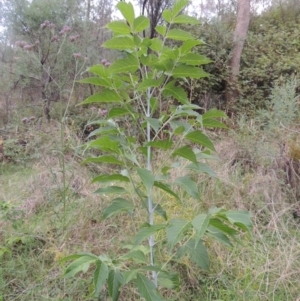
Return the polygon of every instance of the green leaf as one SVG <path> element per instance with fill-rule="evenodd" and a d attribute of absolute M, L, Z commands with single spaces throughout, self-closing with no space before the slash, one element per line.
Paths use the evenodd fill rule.
<path fill-rule="evenodd" d="M 202 239 L 202 238 L 206 232 L 209 224 L 210 219 L 210 215 L 208 214 L 199 214 L 201 215 L 197 215 L 192 221 L 192 224 L 194 228 L 196 233 L 195 238 L 195 247 L 197 247 L 197 245 L 200 239 Z"/>
<path fill-rule="evenodd" d="M 130 3 L 123 2 L 119 2 L 116 7 L 117 7 L 123 16 L 130 25 L 133 25 L 134 19 L 135 17 L 134 8 L 132 4 L 132 3 L 128 2 Z"/>
<path fill-rule="evenodd" d="M 154 50 L 152 51 L 160 52 L 163 46 L 163 42 L 159 39 L 157 38 L 153 38 L 151 41 L 150 49 Z"/>
<path fill-rule="evenodd" d="M 103 219 L 105 219 L 110 218 L 110 217 L 125 211 L 126 212 L 128 212 L 131 216 L 135 208 L 133 204 L 126 200 L 122 198 L 117 198 L 115 199 L 114 199 L 111 205 L 110 205 L 104 210 L 103 215 Z"/>
<path fill-rule="evenodd" d="M 149 192 L 153 186 L 155 179 L 151 172 L 149 170 L 142 168 L 136 168 L 137 172 L 143 184 L 147 190 Z"/>
<path fill-rule="evenodd" d="M 188 123 L 184 121 L 180 120 L 171 120 L 170 123 L 170 125 L 172 129 L 174 134 L 176 135 L 180 135 L 185 132 L 187 132 L 191 129 L 191 125 Z M 180 111 L 180 106 L 176 108 L 175 114 L 178 112 L 176 111 Z"/>
<path fill-rule="evenodd" d="M 83 79 L 77 82 L 81 83 L 85 83 L 95 85 L 111 88 L 112 86 L 112 84 L 110 80 L 108 79 L 96 77 L 91 77 Z"/>
<path fill-rule="evenodd" d="M 146 47 L 142 45 L 141 47 L 141 45 L 143 41 L 143 39 L 138 35 L 134 35 L 134 40 L 135 46 L 140 47 L 140 51 L 142 49 L 144 50 Z M 147 53 L 146 51 L 145 53 Z"/>
<path fill-rule="evenodd" d="M 167 29 L 166 27 L 162 25 L 158 25 L 158 27 L 157 25 L 155 29 L 160 35 L 165 36 Z"/>
<path fill-rule="evenodd" d="M 81 256 L 70 264 L 66 269 L 64 275 L 64 277 L 72 277 L 78 273 L 79 272 L 81 272 L 86 273 L 91 263 L 93 263 L 97 260 L 99 260 L 96 256 L 92 256 L 84 255 L 82 256 Z"/>
<path fill-rule="evenodd" d="M 132 250 L 126 254 L 121 256 L 122 259 L 131 259 L 135 262 L 138 263 L 143 263 L 147 264 L 148 262 L 148 260 L 145 255 L 141 250 Z"/>
<path fill-rule="evenodd" d="M 232 244 L 229 238 L 223 233 L 218 229 L 212 226 L 209 226 L 207 230 L 208 230 L 206 234 L 211 237 L 223 244 L 227 246 L 228 247 L 232 247 Z"/>
<path fill-rule="evenodd" d="M 172 81 L 169 83 L 164 87 L 163 94 L 164 97 L 172 96 L 173 97 L 181 103 L 184 104 L 188 104 L 189 102 L 189 100 L 185 91 L 182 87 L 176 87 L 175 85 L 175 81 Z"/>
<path fill-rule="evenodd" d="M 238 233 L 239 232 L 223 223 L 220 219 L 216 218 L 211 218 L 209 222 L 209 225 L 213 226 L 213 227 L 218 229 L 223 232 L 227 235 L 234 237 L 234 235 L 235 237 Z"/>
<path fill-rule="evenodd" d="M 162 14 L 163 19 L 169 23 L 171 23 L 172 19 L 172 14 L 170 9 L 165 9 Z"/>
<path fill-rule="evenodd" d="M 213 144 L 209 138 L 200 131 L 198 130 L 191 132 L 186 135 L 185 138 L 190 141 L 197 144 L 204 146 L 211 150 L 215 151 L 214 145 Z"/>
<path fill-rule="evenodd" d="M 92 67 L 88 68 L 88 71 L 95 74 L 100 76 L 101 77 L 105 79 L 109 78 L 110 74 L 108 70 L 105 66 L 101 65 L 93 65 Z"/>
<path fill-rule="evenodd" d="M 151 39 L 146 37 L 147 38 L 143 38 L 140 45 L 141 47 L 145 47 L 148 48 L 151 44 Z"/>
<path fill-rule="evenodd" d="M 174 142 L 170 139 L 166 139 L 168 140 L 157 140 L 149 142 L 144 146 L 150 146 L 156 148 L 167 150 L 170 149 L 173 143 Z"/>
<path fill-rule="evenodd" d="M 217 214 L 222 216 L 225 211 L 224 209 L 213 206 L 214 207 L 209 208 L 209 214 L 213 215 L 217 215 Z"/>
<path fill-rule="evenodd" d="M 92 158 L 87 158 L 87 159 L 83 161 L 83 163 L 87 163 L 91 162 L 96 163 L 102 163 L 115 164 L 124 166 L 124 163 L 116 158 L 115 156 L 107 155 L 103 155 L 103 156 Z"/>
<path fill-rule="evenodd" d="M 166 228 L 166 225 L 164 224 L 157 224 L 155 225 L 151 225 L 153 226 L 148 225 L 147 227 L 142 227 L 138 232 L 135 237 L 134 245 L 136 246 L 140 244 L 141 244 L 142 241 L 159 231 Z"/>
<path fill-rule="evenodd" d="M 76 259 L 86 256 L 89 257 L 93 258 L 92 257 L 96 260 L 100 259 L 95 255 L 91 253 L 86 252 L 82 252 L 84 253 L 74 254 L 70 255 L 62 258 L 62 259 L 59 260 L 60 263 Z"/>
<path fill-rule="evenodd" d="M 161 59 L 154 64 L 154 67 L 159 70 L 162 71 L 171 71 L 173 69 L 174 65 L 174 61 L 171 59 L 165 58 L 163 58 Z"/>
<path fill-rule="evenodd" d="M 139 162 L 138 162 L 136 154 L 129 153 L 125 152 L 124 155 L 125 157 L 133 163 L 138 166 L 140 166 Z"/>
<path fill-rule="evenodd" d="M 184 234 L 191 226 L 191 225 L 190 221 L 182 219 L 175 219 L 171 220 L 167 228 L 166 229 L 166 234 L 167 240 L 170 245 L 170 248 L 173 249 L 173 248 L 182 238 Z"/>
<path fill-rule="evenodd" d="M 158 284 L 161 288 L 162 287 L 170 289 L 174 289 L 178 288 L 180 284 L 180 280 L 179 276 L 175 273 L 165 272 L 167 271 L 160 271 L 158 275 Z"/>
<path fill-rule="evenodd" d="M 180 15 L 176 17 L 175 17 L 172 23 L 177 24 L 191 24 L 195 25 L 200 24 L 200 21 L 198 20 L 194 17 L 193 17 L 186 15 Z"/>
<path fill-rule="evenodd" d="M 203 120 L 214 118 L 227 118 L 227 116 L 223 111 L 219 110 L 212 108 L 214 109 L 211 109 L 202 115 Z"/>
<path fill-rule="evenodd" d="M 177 60 L 178 59 L 180 54 L 178 49 L 177 47 L 171 48 L 167 46 L 164 46 L 161 52 L 161 57 L 167 59 Z"/>
<path fill-rule="evenodd" d="M 167 221 L 167 214 L 165 210 L 164 211 L 160 204 L 155 204 L 155 203 L 153 204 L 154 208 L 154 212 L 158 214 L 158 215 L 162 217 Z"/>
<path fill-rule="evenodd" d="M 137 286 L 140 296 L 146 300 L 147 301 L 163 301 L 162 297 L 159 294 L 153 282 L 151 281 L 143 275 L 139 273 L 137 275 Z"/>
<path fill-rule="evenodd" d="M 108 282 L 108 292 L 113 301 L 117 301 L 119 297 L 120 293 L 120 288 L 123 284 L 124 283 L 124 279 L 122 274 L 118 269 L 114 270 L 112 268 L 109 272 L 108 279 L 107 284 Z"/>
<path fill-rule="evenodd" d="M 244 225 L 248 231 L 250 233 L 251 233 L 253 228 L 253 224 L 251 220 L 251 214 L 247 211 L 239 210 L 241 211 L 229 210 L 224 213 L 225 215 L 231 223 L 241 228 L 241 225 Z"/>
<path fill-rule="evenodd" d="M 134 42 L 132 37 L 126 36 L 122 37 L 118 36 L 117 37 L 113 37 L 113 38 L 105 42 L 102 46 L 102 47 L 110 49 L 119 50 L 134 50 L 135 46 Z"/>
<path fill-rule="evenodd" d="M 133 55 L 132 54 L 128 54 L 128 55 L 126 58 L 117 60 L 109 66 L 109 71 L 112 73 L 133 72 L 135 72 L 139 67 L 139 62 L 137 58 Z"/>
<path fill-rule="evenodd" d="M 211 128 L 222 128 L 227 129 L 228 127 L 224 124 L 223 123 L 218 121 L 214 119 L 206 119 L 202 120 L 202 123 L 204 127 Z"/>
<path fill-rule="evenodd" d="M 110 182 L 119 181 L 126 182 L 130 182 L 130 179 L 126 176 L 124 176 L 120 174 L 105 174 L 97 176 L 93 179 L 92 183 L 99 182 L 105 183 Z"/>
<path fill-rule="evenodd" d="M 149 79 L 151 78 L 143 80 L 138 86 L 137 89 L 137 91 L 144 91 L 149 88 L 152 87 L 158 87 L 162 84 L 164 77 L 160 77 L 159 79 Z"/>
<path fill-rule="evenodd" d="M 208 166 L 208 165 L 204 163 L 199 162 L 196 164 L 190 164 L 185 167 L 187 169 L 195 171 L 199 173 L 204 173 L 212 177 L 217 178 L 217 176 L 213 169 Z"/>
<path fill-rule="evenodd" d="M 174 111 L 174 116 L 178 117 L 181 116 L 185 116 L 192 117 L 190 116 L 197 117 L 199 116 L 199 113 L 193 110 L 188 109 L 184 108 L 182 107 L 184 106 L 179 106 L 175 112 Z M 190 124 L 187 129 L 188 130 L 192 129 L 191 128 Z"/>
<path fill-rule="evenodd" d="M 212 61 L 208 58 L 202 55 L 194 53 L 189 53 L 180 57 L 179 62 L 184 63 L 190 65 L 194 65 L 194 66 L 207 64 L 211 62 Z"/>
<path fill-rule="evenodd" d="M 204 43 L 203 41 L 192 39 L 191 39 L 184 41 L 184 42 L 180 48 L 179 49 L 181 50 L 181 54 L 184 54 L 188 52 L 194 47 L 199 45 L 203 45 Z"/>
<path fill-rule="evenodd" d="M 187 146 L 184 146 L 175 150 L 174 151 L 172 154 L 174 156 L 179 156 L 197 164 L 197 161 L 196 156 L 194 152 L 191 148 L 192 147 L 185 145 Z"/>
<path fill-rule="evenodd" d="M 175 184 L 177 184 L 191 196 L 196 199 L 200 199 L 200 197 L 197 184 L 187 175 L 188 176 L 181 177 L 176 179 L 174 183 Z"/>
<path fill-rule="evenodd" d="M 112 108 L 109 112 L 107 116 L 108 120 L 109 119 L 122 116 L 125 115 L 130 114 L 130 110 L 129 112 L 128 109 L 124 108 Z"/>
<path fill-rule="evenodd" d="M 97 267 L 95 271 L 93 276 L 94 288 L 94 296 L 97 298 L 105 283 L 108 278 L 108 268 L 106 264 L 103 262 L 99 261 L 97 262 L 96 263 Z"/>
<path fill-rule="evenodd" d="M 190 259 L 198 265 L 198 266 L 207 271 L 209 268 L 209 258 L 206 246 L 205 246 L 201 240 L 196 244 L 195 240 L 190 240 L 191 241 L 188 241 L 186 247 L 187 245 L 189 256 L 190 254 Z"/>
<path fill-rule="evenodd" d="M 92 141 L 89 145 L 89 147 L 95 148 L 104 151 L 116 153 L 118 154 L 120 151 L 119 147 L 119 143 L 117 141 L 111 140 L 108 136 L 104 136 Z"/>
<path fill-rule="evenodd" d="M 193 37 L 189 32 L 179 29 L 173 29 L 169 30 L 166 37 L 169 39 L 171 39 L 181 41 L 185 41 L 191 39 L 193 39 Z"/>
<path fill-rule="evenodd" d="M 134 31 L 134 33 L 137 33 L 142 31 L 146 29 L 150 26 L 150 20 L 146 17 L 142 15 L 134 19 L 133 27 Z"/>
<path fill-rule="evenodd" d="M 198 79 L 202 78 L 207 77 L 210 75 L 207 73 L 202 69 L 198 67 L 189 66 L 185 65 L 181 65 L 179 66 L 174 68 L 173 72 L 172 74 L 174 78 L 180 78 L 178 77 L 189 78 L 194 78 Z"/>
<path fill-rule="evenodd" d="M 106 89 L 105 88 L 102 92 L 98 93 L 96 93 L 93 95 L 84 100 L 81 104 L 100 103 L 112 103 L 119 102 L 121 101 L 121 97 L 118 94 L 118 93 L 112 90 Z"/>
<path fill-rule="evenodd" d="M 131 270 L 123 272 L 123 273 L 125 284 L 129 283 L 131 280 L 136 279 L 138 271 L 140 270 L 138 269 L 134 269 L 132 270 Z"/>
<path fill-rule="evenodd" d="M 113 21 L 109 23 L 105 26 L 115 33 L 119 34 L 123 34 L 126 35 L 131 33 L 131 29 L 130 28 L 126 23 L 127 22 L 121 21 Z"/>
<path fill-rule="evenodd" d="M 101 127 L 91 132 L 88 136 L 88 138 L 95 136 L 99 136 L 101 134 L 105 134 L 109 133 L 112 134 L 116 134 L 118 133 L 115 127 L 109 126 L 107 127 Z"/>
<path fill-rule="evenodd" d="M 150 125 L 154 130 L 157 133 L 161 126 L 161 120 L 149 117 L 146 117 L 145 119 Z"/>
<path fill-rule="evenodd" d="M 142 55 L 140 58 L 141 63 L 145 65 L 146 66 L 154 67 L 152 66 L 155 65 L 159 62 L 159 60 L 157 56 L 153 54 L 148 54 L 150 55 Z"/>
<path fill-rule="evenodd" d="M 157 181 L 155 181 L 154 184 L 154 186 L 166 192 L 176 198 L 176 199 L 180 201 L 180 199 L 178 195 L 172 190 L 170 186 L 161 182 Z"/>
<path fill-rule="evenodd" d="M 116 194 L 120 194 L 127 193 L 127 192 L 123 187 L 113 186 L 108 186 L 110 187 L 100 188 L 99 189 L 95 191 L 95 193 L 100 194 L 112 194 L 110 193 Z"/>
<path fill-rule="evenodd" d="M 189 4 L 189 0 L 176 0 L 173 7 L 172 12 L 173 16 L 175 17 L 176 16 Z"/>

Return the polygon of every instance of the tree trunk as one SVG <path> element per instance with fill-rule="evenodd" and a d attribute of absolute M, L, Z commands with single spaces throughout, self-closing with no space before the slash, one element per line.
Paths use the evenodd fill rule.
<path fill-rule="evenodd" d="M 250 18 L 250 0 L 238 0 L 238 7 L 237 20 L 236 27 L 234 33 L 233 44 L 234 46 L 232 56 L 229 65 L 231 72 L 230 78 L 226 90 L 226 98 L 228 103 L 232 105 L 235 101 L 238 96 L 239 96 L 239 92 L 236 86 L 237 79 L 240 69 L 240 62 L 242 53 L 248 30 Z"/>
<path fill-rule="evenodd" d="M 150 28 L 149 37 L 151 38 L 155 37 L 156 31 L 155 32 L 155 27 L 157 26 L 161 19 L 163 11 L 167 8 L 169 7 L 172 2 L 171 0 L 140 0 L 140 4 L 141 10 L 142 15 L 146 15 L 144 14 L 147 13 L 147 15 L 150 20 Z"/>
<path fill-rule="evenodd" d="M 91 5 L 91 0 L 87 0 L 86 16 L 86 21 L 89 21 L 90 19 Z"/>

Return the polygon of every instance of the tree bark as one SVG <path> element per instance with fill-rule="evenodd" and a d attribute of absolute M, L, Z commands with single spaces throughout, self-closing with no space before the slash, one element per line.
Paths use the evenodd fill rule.
<path fill-rule="evenodd" d="M 233 50 L 232 57 L 229 63 L 230 72 L 231 72 L 228 85 L 227 84 L 226 95 L 227 102 L 233 104 L 238 96 L 239 96 L 239 92 L 236 86 L 237 79 L 240 69 L 240 65 L 241 57 L 245 41 L 247 37 L 250 19 L 250 0 L 238 0 L 238 7 L 237 20 L 233 40 L 233 46 L 234 44 Z"/>
<path fill-rule="evenodd" d="M 172 2 L 172 0 L 140 0 L 140 4 L 142 15 L 145 15 L 145 11 L 150 20 L 150 28 L 149 37 L 151 38 L 155 37 L 156 33 L 155 28 L 161 20 L 162 14 L 165 9 L 169 7 Z"/>

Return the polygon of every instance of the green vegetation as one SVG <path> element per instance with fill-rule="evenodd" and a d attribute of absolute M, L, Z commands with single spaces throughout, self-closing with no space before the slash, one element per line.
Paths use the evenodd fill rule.
<path fill-rule="evenodd" d="M 184 16 L 179 6 L 164 13 L 165 22 L 158 29 L 163 33 L 151 40 L 147 38 L 147 17 L 132 18 L 130 6 L 124 3 L 118 5 L 128 22 L 112 22 L 105 29 L 94 26 L 110 22 L 112 8 L 110 3 L 100 9 L 100 2 L 85 1 L 86 6 L 74 1 L 31 1 L 16 0 L 2 5 L 2 21 L 10 19 L 10 31 L 2 31 L 13 40 L 33 43 L 42 30 L 48 34 L 36 48 L 29 50 L 12 47 L 1 39 L 0 128 L 0 301 L 63 300 L 162 300 L 186 301 L 191 300 L 231 301 L 250 300 L 299 300 L 300 253 L 300 194 L 299 81 L 296 70 L 299 59 L 297 39 L 298 9 L 293 9 L 292 1 L 285 0 L 283 6 L 272 5 L 251 18 L 250 30 L 242 58 L 238 87 L 242 92 L 235 108 L 229 108 L 222 97 L 228 76 L 234 11 L 225 1 L 221 1 L 226 9 L 218 18 L 202 20 Z M 206 41 L 189 49 L 189 57 L 197 58 L 197 71 L 206 77 L 194 78 L 190 61 L 183 61 L 181 50 L 188 34 L 166 37 L 163 26 L 191 32 L 190 41 Z M 38 56 L 45 52 L 45 44 L 67 24 L 71 30 L 50 46 L 51 54 L 43 70 Z M 50 73 L 56 79 L 47 83 L 46 94 L 54 96 L 49 101 L 50 122 L 44 112 L 46 99 L 42 95 L 43 87 L 36 83 L 46 83 Z M 126 101 L 117 101 L 94 96 L 105 94 L 107 84 Z M 128 51 L 124 43 L 115 45 L 121 31 L 123 38 L 128 37 L 140 51 Z M 245 217 L 239 225 L 225 216 L 234 210 Z M 180 65 L 189 70 L 188 76 L 176 78 L 172 70 Z M 148 193 L 153 195 L 153 225 L 149 222 Z M 243 225 L 248 217 L 250 212 L 253 228 L 250 235 Z M 147 238 L 152 235 L 155 243 L 153 248 L 154 262 L 149 261 L 151 249 Z M 40 28 L 46 19 L 56 24 L 56 28 Z M 151 116 L 147 116 L 147 91 L 153 92 L 149 108 Z M 189 130 L 199 133 L 196 140 L 187 139 Z M 198 239 L 197 252 L 188 246 L 193 239 Z M 219 109 L 225 109 L 235 114 L 229 120 Z M 185 231 L 176 230 L 177 221 L 186 223 Z M 44 16 L 35 17 L 40 5 L 44 3 Z M 169 90 L 165 76 L 176 79 Z M 25 32 L 15 22 L 28 21 Z M 195 220 L 207 220 L 206 228 L 195 224 Z M 148 146 L 151 146 L 151 171 L 148 164 Z M 72 17 L 64 23 L 65 8 Z M 179 185 L 180 179 L 188 178 L 187 185 Z M 20 12 L 17 4 L 29 6 Z M 80 33 L 75 43 L 69 37 Z M 175 24 L 177 12 L 179 19 L 183 23 Z M 22 16 L 13 20 L 11 13 Z M 97 47 L 104 42 L 107 48 Z M 169 64 L 161 64 L 165 57 Z M 90 66 L 87 72 L 82 72 L 86 66 Z M 60 46 L 64 49 L 57 57 Z M 188 251 L 180 257 L 180 251 Z"/>

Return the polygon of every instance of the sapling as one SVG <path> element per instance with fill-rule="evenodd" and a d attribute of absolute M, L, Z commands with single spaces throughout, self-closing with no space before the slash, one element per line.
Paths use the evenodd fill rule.
<path fill-rule="evenodd" d="M 188 32 L 179 28 L 181 24 L 200 24 L 197 19 L 182 13 L 189 0 L 177 0 L 172 8 L 163 12 L 163 24 L 156 26 L 157 37 L 151 39 L 143 37 L 143 32 L 149 28 L 150 22 L 146 16 L 135 16 L 132 3 L 119 2 L 117 6 L 126 21 L 112 21 L 106 26 L 113 32 L 113 37 L 104 43 L 102 47 L 123 52 L 121 58 L 106 66 L 103 62 L 88 69 L 94 76 L 81 80 L 81 82 L 100 86 L 101 90 L 83 101 L 82 105 L 95 104 L 106 105 L 108 111 L 106 118 L 96 121 L 100 127 L 91 134 L 95 138 L 87 146 L 102 151 L 100 156 L 86 159 L 85 162 L 93 162 L 120 166 L 113 174 L 99 174 L 94 180 L 102 185 L 95 193 L 115 196 L 110 204 L 102 213 L 104 219 L 112 218 L 121 213 L 128 213 L 134 224 L 134 210 L 145 210 L 148 218 L 140 227 L 134 237 L 128 253 L 111 258 L 105 255 L 98 256 L 88 253 L 77 254 L 66 257 L 62 261 L 75 260 L 66 268 L 65 277 L 73 276 L 80 271 L 86 272 L 92 262 L 97 266 L 93 276 L 94 284 L 94 294 L 98 297 L 106 282 L 109 296 L 114 300 L 118 300 L 121 286 L 130 283 L 136 286 L 141 297 L 147 300 L 164 300 L 159 293 L 159 287 L 174 288 L 179 285 L 179 278 L 169 271 L 168 264 L 173 257 L 178 260 L 186 255 L 201 268 L 208 269 L 209 260 L 205 241 L 209 236 L 228 246 L 232 245 L 231 238 L 238 239 L 238 235 L 242 230 L 251 233 L 252 224 L 248 212 L 228 210 L 213 207 L 208 212 L 196 215 L 190 220 L 183 218 L 169 219 L 159 194 L 167 195 L 181 202 L 190 197 L 200 200 L 199 190 L 195 178 L 198 173 L 205 173 L 211 176 L 215 176 L 212 170 L 203 161 L 210 158 L 215 150 L 212 142 L 205 133 L 205 128 L 227 128 L 217 119 L 226 115 L 222 112 L 215 109 L 199 114 L 200 107 L 190 102 L 186 92 L 177 82 L 184 81 L 189 85 L 192 79 L 199 79 L 209 76 L 200 66 L 210 63 L 209 59 L 193 52 L 193 48 L 202 45 L 202 41 L 195 38 Z M 165 248 L 169 255 L 167 262 L 160 262 L 160 258 L 155 256 L 158 248 Z M 181 165 L 185 174 L 172 181 L 171 176 L 172 169 Z M 159 243 L 154 239 L 158 234 L 160 238 Z M 148 247 L 143 243 L 148 240 Z M 124 126 L 125 122 L 131 127 Z M 162 154 L 165 159 L 161 162 Z"/>

